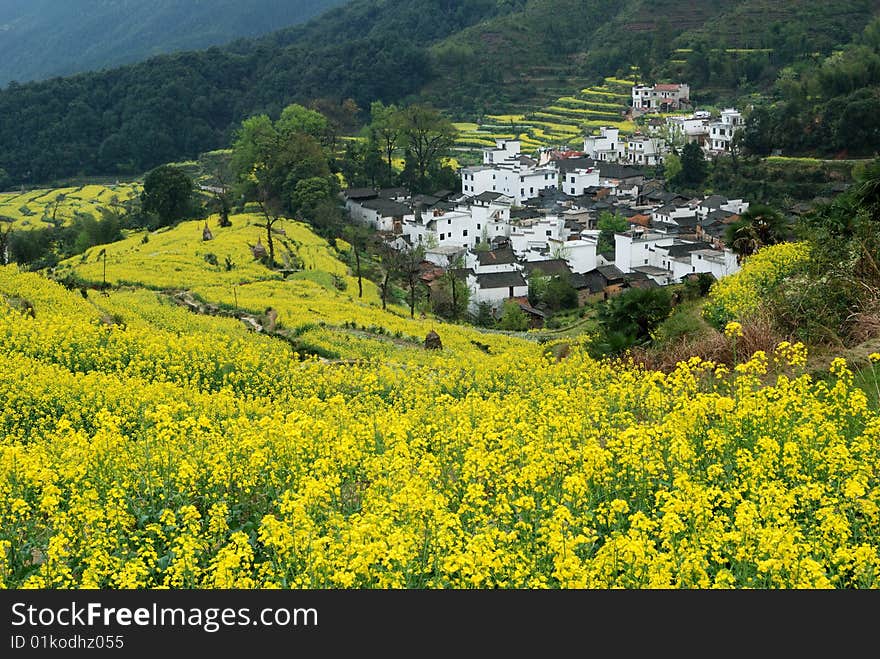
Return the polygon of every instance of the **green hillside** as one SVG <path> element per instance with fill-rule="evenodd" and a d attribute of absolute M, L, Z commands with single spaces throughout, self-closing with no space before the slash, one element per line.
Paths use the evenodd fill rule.
<path fill-rule="evenodd" d="M 138 61 L 162 53 L 203 48 L 224 44 L 238 38 L 259 36 L 285 26 L 301 23 L 341 3 L 345 0 L 298 0 L 280 3 L 273 0 L 250 0 L 246 3 L 229 0 L 196 1 L 188 0 L 154 0 L 147 2 L 132 0 L 63 0 L 1 0 L 0 6 L 0 87 L 13 80 L 21 82 L 108 68 Z"/>
<path fill-rule="evenodd" d="M 186 160 L 229 143 L 231 129 L 248 116 L 263 112 L 275 117 L 289 102 L 313 103 L 332 116 L 342 131 L 353 131 L 373 101 L 394 102 L 427 101 L 448 111 L 458 121 L 481 124 L 488 115 L 525 115 L 535 131 L 571 133 L 559 128 L 577 109 L 592 110 L 600 121 L 607 106 L 588 107 L 555 102 L 566 98 L 602 102 L 593 96 L 579 97 L 576 91 L 603 85 L 606 77 L 626 78 L 635 72 L 645 81 L 668 78 L 688 80 L 699 103 L 728 103 L 746 94 L 767 92 L 782 68 L 819 58 L 848 43 L 867 25 L 878 9 L 878 0 L 845 0 L 832 6 L 818 0 L 798 0 L 769 6 L 766 0 L 708 1 L 695 6 L 682 0 L 622 0 L 615 2 L 560 0 L 471 1 L 453 0 L 385 1 L 356 0 L 305 24 L 253 40 L 242 40 L 227 47 L 163 56 L 118 69 L 11 87 L 0 93 L 0 170 L 0 185 L 36 184 L 78 175 L 137 175 L 163 162 Z"/>

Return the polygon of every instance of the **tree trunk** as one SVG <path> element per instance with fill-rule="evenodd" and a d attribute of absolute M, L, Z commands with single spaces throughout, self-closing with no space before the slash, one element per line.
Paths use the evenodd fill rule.
<path fill-rule="evenodd" d="M 450 279 L 452 296 L 452 300 L 453 308 L 452 306 L 454 320 L 458 318 L 457 293 L 457 288 L 455 278 L 450 272 Z"/>
<path fill-rule="evenodd" d="M 387 293 L 390 281 L 390 271 L 386 271 L 381 288 L 382 305 L 382 309 L 386 310 Z"/>
<path fill-rule="evenodd" d="M 268 266 L 271 268 L 274 268 L 275 261 L 274 256 L 274 244 L 272 236 L 272 226 L 275 222 L 267 219 L 266 225 L 267 237 L 267 245 L 269 257 L 269 262 Z"/>
<path fill-rule="evenodd" d="M 356 246 L 354 244 L 353 247 L 355 256 L 357 273 L 358 283 L 358 298 L 362 298 L 363 294 L 362 280 L 361 267 L 359 252 Z"/>

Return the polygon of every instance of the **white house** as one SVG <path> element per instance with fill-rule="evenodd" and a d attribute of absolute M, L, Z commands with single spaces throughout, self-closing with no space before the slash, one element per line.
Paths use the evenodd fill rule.
<path fill-rule="evenodd" d="M 589 188 L 600 187 L 600 173 L 598 168 L 594 167 L 588 168 L 578 168 L 564 173 L 560 173 L 560 189 L 567 194 L 574 196 L 586 195 Z"/>
<path fill-rule="evenodd" d="M 435 264 L 440 267 L 447 268 L 456 264 L 460 257 L 464 262 L 464 256 L 466 252 L 465 248 L 452 245 L 439 246 L 426 248 L 425 253 L 425 260 Z"/>
<path fill-rule="evenodd" d="M 462 193 L 474 197 L 486 192 L 496 192 L 511 197 L 516 205 L 521 205 L 524 201 L 537 197 L 541 190 L 558 187 L 558 174 L 555 168 L 538 166 L 535 160 L 520 155 L 520 142 L 516 140 L 502 140 L 498 139 L 494 149 L 483 149 L 483 164 L 478 166 L 465 167 L 460 170 L 462 182 Z"/>
<path fill-rule="evenodd" d="M 632 105 L 634 109 L 644 112 L 650 112 L 678 110 L 689 103 L 689 85 L 682 83 L 675 84 L 657 84 L 652 86 L 636 85 L 632 87 Z"/>
<path fill-rule="evenodd" d="M 712 249 L 711 245 L 702 241 L 686 240 L 658 233 L 630 231 L 615 234 L 615 266 L 623 273 L 640 272 L 661 285 L 667 285 L 680 282 L 685 275 L 704 272 L 712 273 L 717 279 L 735 273 L 739 268 L 735 254 L 728 249 L 722 250 Z"/>
<path fill-rule="evenodd" d="M 486 165 L 491 165 L 509 163 L 516 159 L 520 154 L 521 142 L 517 140 L 513 140 L 495 139 L 496 144 L 495 148 L 483 148 L 483 163 Z"/>
<path fill-rule="evenodd" d="M 600 161 L 611 162 L 616 162 L 622 158 L 624 149 L 623 145 L 619 139 L 619 129 L 617 128 L 603 126 L 599 130 L 599 135 L 587 136 L 584 140 L 584 151 L 587 157 Z"/>
<path fill-rule="evenodd" d="M 597 250 L 597 236 L 582 234 L 580 238 L 565 240 L 549 240 L 550 253 L 563 259 L 567 262 L 572 272 L 577 273 L 586 273 L 598 267 Z"/>
<path fill-rule="evenodd" d="M 735 134 L 741 130 L 744 123 L 743 117 L 740 112 L 731 108 L 722 111 L 720 119 L 709 124 L 709 134 L 708 141 L 706 145 L 709 154 L 729 153 Z"/>
<path fill-rule="evenodd" d="M 688 116 L 672 116 L 666 118 L 667 133 L 670 139 L 673 143 L 683 145 L 694 142 L 698 143 L 702 146 L 708 140 L 709 130 L 710 116 L 707 111 L 700 111 Z"/>
<path fill-rule="evenodd" d="M 698 218 L 698 212 L 687 205 L 681 206 L 677 206 L 673 204 L 667 204 L 655 209 L 651 213 L 651 221 L 653 225 L 660 225 L 665 226 L 667 230 L 681 226 L 680 220 L 692 219 L 694 224 Z"/>
<path fill-rule="evenodd" d="M 473 270 L 475 274 L 489 274 L 493 273 L 518 271 L 520 266 L 517 256 L 509 246 L 487 251 L 477 251 L 471 250 L 466 253 L 465 258 L 465 267 Z"/>
<path fill-rule="evenodd" d="M 401 233 L 404 221 L 412 212 L 409 206 L 392 200 L 377 197 L 372 199 L 358 200 L 350 199 L 345 203 L 353 220 L 369 226 L 378 231 Z"/>
<path fill-rule="evenodd" d="M 549 215 L 544 217 L 519 220 L 511 223 L 509 237 L 511 247 L 517 255 L 523 257 L 530 252 L 547 252 L 551 240 L 561 241 L 567 237 L 564 218 L 557 215 Z"/>
<path fill-rule="evenodd" d="M 468 274 L 467 281 L 471 292 L 469 306 L 470 312 L 475 313 L 481 303 L 488 303 L 493 312 L 498 312 L 506 300 L 517 297 L 526 297 L 528 293 L 528 284 L 520 270 L 481 274 Z"/>
<path fill-rule="evenodd" d="M 750 203 L 741 199 L 728 199 L 721 195 L 710 195 L 701 200 L 696 207 L 696 211 L 697 215 L 700 220 L 705 220 L 712 211 L 720 210 L 739 215 L 748 210 Z"/>
<path fill-rule="evenodd" d="M 654 166 L 663 163 L 663 156 L 666 151 L 666 146 L 665 141 L 661 138 L 645 136 L 646 135 L 634 135 L 629 138 L 626 144 L 626 154 L 625 161 L 631 164 L 643 166 Z"/>

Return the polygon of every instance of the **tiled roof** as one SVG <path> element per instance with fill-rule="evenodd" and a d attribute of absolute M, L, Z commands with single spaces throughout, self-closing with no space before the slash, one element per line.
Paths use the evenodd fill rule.
<path fill-rule="evenodd" d="M 480 288 L 485 289 L 491 289 L 515 287 L 522 287 L 527 285 L 527 284 L 521 273 L 517 271 L 481 274 L 476 275 L 477 283 Z"/>

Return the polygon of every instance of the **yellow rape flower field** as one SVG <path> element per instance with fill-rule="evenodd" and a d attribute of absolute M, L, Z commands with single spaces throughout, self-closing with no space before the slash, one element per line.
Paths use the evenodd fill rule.
<path fill-rule="evenodd" d="M 139 183 L 126 183 L 111 185 L 87 185 L 76 187 L 31 190 L 20 192 L 0 193 L 0 219 L 11 224 L 16 229 L 42 228 L 50 226 L 54 223 L 61 224 L 69 223 L 77 213 L 90 214 L 96 219 L 100 219 L 102 209 L 113 208 L 114 205 L 121 205 L 140 195 L 142 187 Z"/>
<path fill-rule="evenodd" d="M 730 368 L 693 358 L 668 375 L 587 356 L 584 340 L 555 345 L 419 318 L 392 304 L 384 312 L 372 285 L 361 299 L 336 250 L 296 221 L 283 222 L 284 236 L 303 268 L 286 279 L 253 262 L 246 245 L 262 235 L 257 216 L 241 215 L 225 230 L 209 219 L 216 240 L 203 243 L 200 221 L 107 246 L 107 292 L 70 290 L 39 274 L 0 267 L 0 438 L 0 584 L 10 588 L 874 588 L 880 585 L 880 420 L 843 359 L 833 362 L 826 379 L 806 374 L 804 346 L 784 344 L 773 354 L 757 353 Z M 224 309 L 275 310 L 288 339 L 255 333 L 234 317 L 195 314 L 172 302 L 180 288 Z M 105 275 L 98 248 L 65 264 L 59 273 L 98 285 Z M 420 343 L 431 328 L 441 334 L 443 349 L 426 351 Z M 208 250 L 220 258 L 220 267 L 204 261 Z"/>

